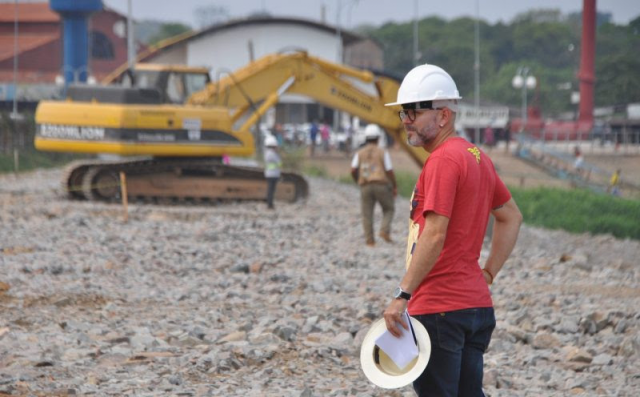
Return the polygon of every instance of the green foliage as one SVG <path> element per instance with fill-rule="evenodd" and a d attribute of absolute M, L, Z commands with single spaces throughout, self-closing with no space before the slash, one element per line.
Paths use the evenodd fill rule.
<path fill-rule="evenodd" d="M 403 197 L 410 198 L 414 190 L 418 176 L 414 173 L 403 171 L 396 171 L 395 173 L 398 190 L 398 194 Z"/>
<path fill-rule="evenodd" d="M 552 117 L 558 113 L 573 110 L 575 106 L 570 103 L 570 90 L 558 90 L 558 84 L 571 83 L 571 90 L 576 91 L 579 85 L 577 74 L 580 64 L 581 40 L 581 19 L 574 14 L 567 16 L 562 15 L 559 10 L 543 9 L 528 12 L 520 15 L 508 24 L 500 23 L 492 25 L 484 21 L 479 21 L 480 41 L 480 91 L 482 99 L 518 108 L 522 103 L 521 92 L 512 87 L 511 82 L 519 66 L 528 66 L 538 82 L 538 87 L 529 94 L 530 103 L 541 108 L 543 116 Z M 604 23 L 598 26 L 596 34 L 596 70 L 595 103 L 599 106 L 640 102 L 640 59 L 637 54 L 640 47 L 640 17 L 633 20 L 627 26 Z M 418 21 L 419 63 L 431 63 L 441 66 L 453 76 L 463 97 L 470 101 L 474 94 L 474 53 L 475 21 L 470 18 L 460 18 L 449 21 L 436 17 L 429 17 Z M 366 25 L 360 29 L 381 43 L 385 51 L 385 69 L 392 74 L 403 76 L 414 66 L 413 51 L 413 21 L 403 23 L 387 23 L 376 29 Z M 608 21 L 607 15 L 598 13 L 598 21 Z"/>
<path fill-rule="evenodd" d="M 293 148 L 283 147 L 280 151 L 282 162 L 282 168 L 285 170 L 295 171 L 301 169 L 304 163 L 305 155 L 305 148 Z"/>
<path fill-rule="evenodd" d="M 338 182 L 348 184 L 355 184 L 355 182 L 351 176 L 347 175 L 343 175 L 338 178 Z"/>
<path fill-rule="evenodd" d="M 605 195 L 601 195 L 585 190 L 568 190 L 546 188 L 530 189 L 511 188 L 510 189 L 522 213 L 526 223 L 552 229 L 561 229 L 576 233 L 588 232 L 594 234 L 601 234 L 608 233 L 620 238 L 627 238 L 640 239 L 640 201 L 628 200 Z"/>
<path fill-rule="evenodd" d="M 0 173 L 4 173 L 15 172 L 15 167 L 14 148 L 18 146 L 18 172 L 28 171 L 39 168 L 48 168 L 60 166 L 74 160 L 88 157 L 83 155 L 51 152 L 40 152 L 35 149 L 33 145 L 35 130 L 35 121 L 33 113 L 25 112 L 21 113 L 22 119 L 18 121 L 11 120 L 9 116 L 8 112 L 0 112 L 0 141 L 5 145 L 4 152 L 0 152 Z M 24 147 L 21 146 L 23 141 Z"/>
<path fill-rule="evenodd" d="M 191 30 L 190 26 L 180 23 L 164 23 L 161 27 L 159 32 L 148 40 L 150 44 L 156 44 L 161 41 L 165 39 L 173 37 Z"/>
<path fill-rule="evenodd" d="M 49 153 L 30 150 L 31 151 L 20 151 L 18 154 L 19 165 L 18 163 L 18 171 L 21 172 L 28 171 L 40 168 L 50 168 L 60 166 L 76 159 L 81 158 L 81 156 L 62 153 Z M 15 171 L 14 160 L 14 154 L 0 154 L 0 173 L 9 173 Z"/>
<path fill-rule="evenodd" d="M 324 167 L 316 165 L 306 165 L 304 169 L 304 173 L 309 176 L 315 177 L 328 178 L 328 173 Z"/>

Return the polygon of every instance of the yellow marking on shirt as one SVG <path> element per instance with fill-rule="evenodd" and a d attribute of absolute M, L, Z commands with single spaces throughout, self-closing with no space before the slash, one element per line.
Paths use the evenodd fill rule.
<path fill-rule="evenodd" d="M 470 153 L 474 155 L 478 164 L 480 163 L 480 158 L 481 160 L 480 153 L 480 152 L 478 148 L 476 147 L 472 147 L 474 148 L 469 148 L 467 149 Z"/>

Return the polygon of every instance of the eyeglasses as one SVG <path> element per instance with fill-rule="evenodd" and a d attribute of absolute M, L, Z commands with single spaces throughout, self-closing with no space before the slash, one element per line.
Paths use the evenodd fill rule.
<path fill-rule="evenodd" d="M 405 122 L 407 118 L 411 123 L 415 121 L 415 120 L 419 114 L 423 113 L 427 110 L 420 111 L 413 109 L 405 109 L 398 112 L 399 117 L 401 121 L 401 122 Z"/>
<path fill-rule="evenodd" d="M 403 104 L 403 110 L 399 112 L 399 117 L 402 123 L 408 118 L 409 122 L 414 122 L 419 114 L 427 110 L 434 110 L 433 101 L 420 101 L 422 102 L 409 103 Z"/>

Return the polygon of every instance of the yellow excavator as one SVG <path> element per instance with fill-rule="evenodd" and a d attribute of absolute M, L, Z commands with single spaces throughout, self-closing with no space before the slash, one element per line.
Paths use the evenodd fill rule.
<path fill-rule="evenodd" d="M 162 202 L 168 200 L 262 200 L 267 194 L 262 169 L 228 165 L 222 161 L 224 156 L 252 156 L 255 150 L 254 139 L 250 129 L 284 93 L 299 94 L 383 127 L 421 167 L 427 153 L 407 145 L 405 133 L 395 108 L 384 107 L 385 103 L 395 101 L 400 82 L 393 78 L 325 61 L 302 52 L 268 55 L 215 82 L 209 81 L 208 69 L 182 66 L 140 64 L 121 76 L 121 84 L 114 86 L 69 86 L 65 101 L 41 101 L 37 109 L 35 146 L 37 150 L 118 155 L 118 160 L 89 160 L 72 163 L 68 168 L 63 183 L 70 198 L 111 201 L 119 199 L 121 174 L 126 175 L 128 197 Z M 276 199 L 294 201 L 308 196 L 308 184 L 301 175 L 284 172 L 276 192 Z"/>

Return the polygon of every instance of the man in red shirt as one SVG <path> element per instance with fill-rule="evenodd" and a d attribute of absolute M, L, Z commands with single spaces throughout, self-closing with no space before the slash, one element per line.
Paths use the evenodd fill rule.
<path fill-rule="evenodd" d="M 398 101 L 388 106 L 401 105 L 403 109 L 399 114 L 407 133 L 409 144 L 424 148 L 430 155 L 417 182 L 411 201 L 411 221 L 406 259 L 407 271 L 383 315 L 388 329 L 393 335 L 400 336 L 399 325 L 408 330 L 408 325 L 400 318 L 405 309 L 425 326 L 431 338 L 431 356 L 426 369 L 414 383 L 414 388 L 419 396 L 482 396 L 483 356 L 496 324 L 489 287 L 515 246 L 522 216 L 504 183 L 500 180 L 489 157 L 475 146 L 456 134 L 455 123 L 457 100 L 461 99 L 454 81 L 448 73 L 435 65 L 421 65 L 410 71 L 403 81 L 398 93 Z M 479 265 L 479 258 L 490 213 L 495 217 L 491 250 L 483 269 Z"/>

